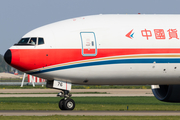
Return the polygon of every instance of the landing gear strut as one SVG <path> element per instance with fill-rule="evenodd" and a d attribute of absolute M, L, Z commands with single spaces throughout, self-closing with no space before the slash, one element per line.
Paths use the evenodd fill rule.
<path fill-rule="evenodd" d="M 65 97 L 59 101 L 59 108 L 62 110 L 73 110 L 75 108 L 75 104 L 74 100 L 70 98 L 72 96 L 69 92 L 68 90 L 63 90 L 62 92 L 58 93 L 57 97 L 58 96 L 61 97 Z"/>
<path fill-rule="evenodd" d="M 59 103 L 59 108 L 62 110 L 73 110 L 75 108 L 75 104 L 74 100 L 73 100 L 69 97 L 73 96 L 68 92 L 71 91 L 71 85 L 72 85 L 71 83 L 58 80 L 47 80 L 46 87 L 48 88 L 52 88 L 62 90 L 62 92 L 58 93 L 57 96 L 62 97 L 64 98 L 60 100 Z"/>

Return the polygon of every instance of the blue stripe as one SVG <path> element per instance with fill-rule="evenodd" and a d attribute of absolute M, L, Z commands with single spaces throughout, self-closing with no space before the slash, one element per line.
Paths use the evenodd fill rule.
<path fill-rule="evenodd" d="M 155 63 L 153 62 L 160 63 L 180 63 L 180 58 L 156 58 L 158 59 L 151 58 L 153 59 L 149 58 L 143 58 L 145 59 L 139 58 L 141 59 L 125 59 L 111 60 L 103 61 L 99 61 L 84 63 L 75 64 L 64 66 L 63 66 L 52 68 L 47 69 L 35 72 L 29 73 L 30 74 L 36 74 L 41 73 L 54 71 L 59 70 L 74 68 L 82 67 L 91 66 L 103 65 L 112 64 L 135 64 L 135 63 L 137 64 L 142 63 L 140 64 L 145 63 Z"/>

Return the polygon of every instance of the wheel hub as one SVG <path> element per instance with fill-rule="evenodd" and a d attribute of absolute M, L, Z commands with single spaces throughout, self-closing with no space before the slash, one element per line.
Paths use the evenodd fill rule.
<path fill-rule="evenodd" d="M 69 108 L 72 108 L 73 106 L 73 104 L 70 100 L 67 104 L 68 109 Z"/>

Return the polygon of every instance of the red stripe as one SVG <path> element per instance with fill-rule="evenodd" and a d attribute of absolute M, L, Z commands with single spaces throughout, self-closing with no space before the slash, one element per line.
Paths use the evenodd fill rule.
<path fill-rule="evenodd" d="M 28 73 L 28 82 L 30 82 L 30 75 Z"/>
<path fill-rule="evenodd" d="M 127 55 L 144 54 L 159 54 L 168 53 L 166 54 L 173 53 L 180 53 L 180 49 L 99 49 L 97 50 L 97 54 L 98 55 L 89 57 L 90 56 L 82 56 L 81 49 L 21 49 L 17 50 L 15 49 L 11 49 L 12 54 L 12 58 L 11 65 L 16 68 L 22 71 L 26 71 L 49 66 L 59 64 L 70 62 L 74 62 L 75 61 L 91 59 L 96 58 L 106 57 L 123 55 Z"/>
<path fill-rule="evenodd" d="M 95 54 L 95 49 L 84 49 L 84 54 Z"/>

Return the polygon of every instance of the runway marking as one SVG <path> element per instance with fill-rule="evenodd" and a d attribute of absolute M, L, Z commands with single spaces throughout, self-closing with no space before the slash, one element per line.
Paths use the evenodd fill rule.
<path fill-rule="evenodd" d="M 44 116 L 57 115 L 61 115 L 68 116 L 66 115 L 77 116 L 180 116 L 180 111 L 23 111 L 1 110 L 0 113 L 0 115 L 7 116 Z"/>

